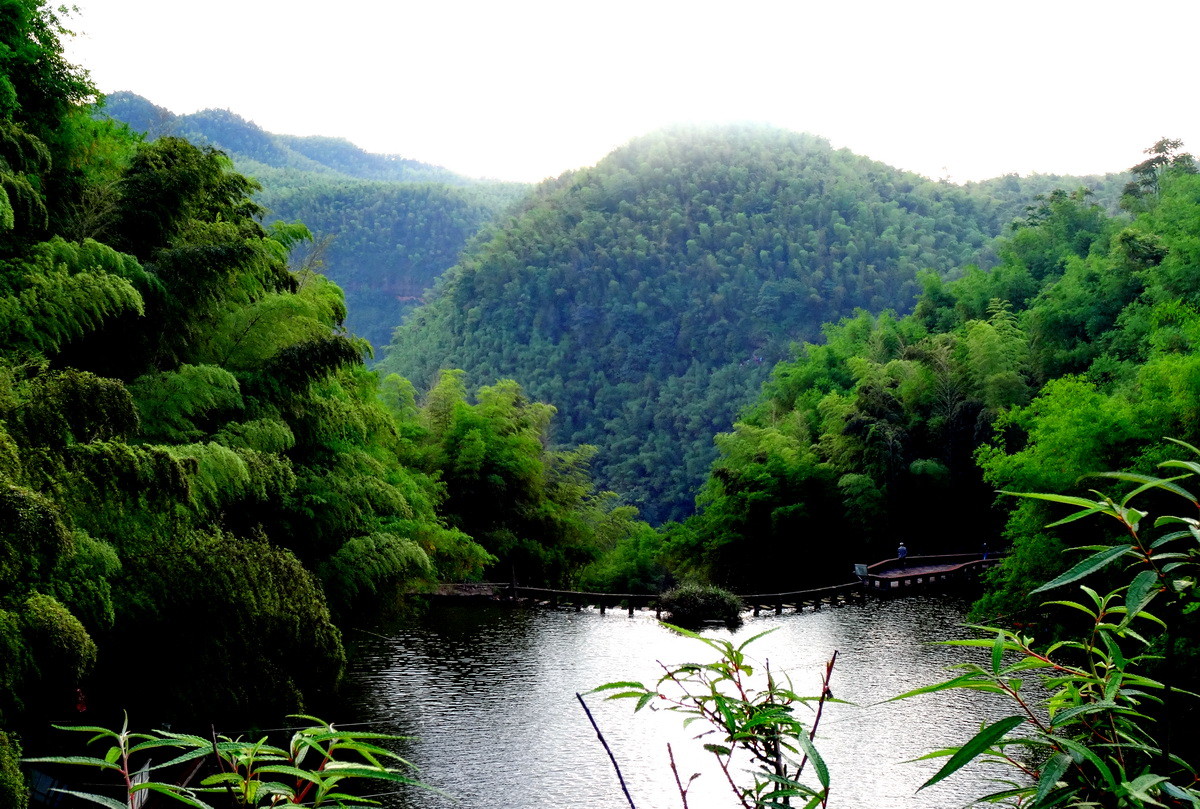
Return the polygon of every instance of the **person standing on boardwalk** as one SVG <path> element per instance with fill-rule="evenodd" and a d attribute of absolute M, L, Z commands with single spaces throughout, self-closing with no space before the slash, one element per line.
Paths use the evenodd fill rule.
<path fill-rule="evenodd" d="M 906 559 L 908 554 L 908 550 L 904 542 L 900 542 L 897 552 L 897 558 L 899 559 L 901 568 L 906 567 Z"/>

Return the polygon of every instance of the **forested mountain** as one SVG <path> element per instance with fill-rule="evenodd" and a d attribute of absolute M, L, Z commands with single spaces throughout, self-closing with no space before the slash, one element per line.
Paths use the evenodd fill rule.
<path fill-rule="evenodd" d="M 362 364 L 367 345 L 344 330 L 345 301 L 332 280 L 288 262 L 292 248 L 311 237 L 302 224 L 264 225 L 254 182 L 237 173 L 223 154 L 170 135 L 148 142 L 91 113 L 94 90 L 83 71 L 63 61 L 55 13 L 38 0 L 5 4 L 0 67 L 0 807 L 26 807 L 16 730 L 27 746 L 39 745 L 51 722 L 87 708 L 87 721 L 119 725 L 122 708 L 145 724 L 202 727 L 236 716 L 236 728 L 276 721 L 335 688 L 346 660 L 341 629 L 353 616 L 386 616 L 407 593 L 487 573 L 561 586 L 604 549 L 651 530 L 611 494 L 596 490 L 587 473 L 591 448 L 548 449 L 553 407 L 532 401 L 510 380 L 472 390 L 450 373 L 425 398 L 399 376 L 381 379 Z"/>
<path fill-rule="evenodd" d="M 511 376 L 560 409 L 559 440 L 598 445 L 596 468 L 606 485 L 629 496 L 652 520 L 680 519 L 690 513 L 694 492 L 714 456 L 711 435 L 727 426 L 793 341 L 818 339 L 820 325 L 856 310 L 908 309 L 919 288 L 919 270 L 948 274 L 969 263 L 994 264 L 991 242 L 1021 203 L 1018 191 L 998 200 L 983 189 L 936 183 L 830 146 L 819 138 L 759 127 L 717 129 L 676 129 L 639 139 L 590 168 L 544 183 L 520 211 L 493 229 L 440 281 L 432 299 L 399 330 L 383 366 L 425 383 L 442 367 L 464 368 L 473 381 Z M 1005 189 L 1021 188 L 1020 178 L 1001 178 Z"/>
<path fill-rule="evenodd" d="M 525 185 L 467 179 L 440 167 L 392 155 L 370 154 L 340 138 L 275 135 L 227 110 L 206 110 L 188 115 L 176 115 L 129 91 L 108 95 L 102 112 L 152 139 L 169 135 L 226 152 L 240 172 L 256 178 L 263 186 L 255 199 L 267 209 L 267 220 L 302 221 L 318 236 L 317 268 L 341 286 L 347 297 L 347 328 L 379 348 L 388 343 L 392 330 L 438 276 L 456 262 L 459 251 L 481 227 L 526 193 Z"/>
<path fill-rule="evenodd" d="M 824 341 L 801 346 L 793 359 L 776 366 L 756 405 L 717 442 L 720 452 L 701 495 L 701 511 L 668 537 L 668 554 L 679 570 L 707 575 L 730 586 L 769 589 L 803 572 L 815 582 L 843 575 L 850 563 L 887 558 L 903 540 L 917 553 L 978 551 L 984 542 L 1012 551 L 977 610 L 990 615 L 1029 608 L 1031 590 L 1073 563 L 1065 548 L 1097 542 L 1097 525 L 1076 523 L 1049 532 L 1042 527 L 1063 514 L 1045 501 L 996 498 L 996 490 L 1072 493 L 1122 484 L 1086 476 L 1113 470 L 1155 475 L 1157 462 L 1188 453 L 1163 438 L 1199 443 L 1200 273 L 1195 235 L 1200 227 L 1200 178 L 1192 158 L 1164 139 L 1136 169 L 1114 217 L 1084 193 L 1057 191 L 1043 198 L 998 246 L 999 264 L 989 272 L 972 268 L 951 283 L 926 273 L 923 293 L 910 316 L 862 314 L 825 327 Z"/>

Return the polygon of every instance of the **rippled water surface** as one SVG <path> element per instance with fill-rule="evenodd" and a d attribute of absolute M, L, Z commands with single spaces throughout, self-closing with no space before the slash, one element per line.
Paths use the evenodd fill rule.
<path fill-rule="evenodd" d="M 418 622 L 391 635 L 361 637 L 351 673 L 350 695 L 360 720 L 383 722 L 383 729 L 413 737 L 404 754 L 421 767 L 423 780 L 448 794 L 416 791 L 385 798 L 385 805 L 415 809 L 620 809 L 627 806 L 609 762 L 574 695 L 611 680 L 656 680 L 662 663 L 713 659 L 703 644 L 671 633 L 646 614 L 551 611 L 475 605 L 436 606 Z M 777 630 L 750 646 L 753 657 L 789 674 L 798 692 L 818 694 L 820 673 L 835 648 L 840 653 L 831 686 L 836 697 L 856 704 L 827 706 L 817 741 L 832 773 L 831 806 L 838 809 L 945 808 L 961 806 L 990 790 L 984 773 L 961 773 L 916 795 L 917 787 L 939 768 L 941 761 L 903 762 L 971 737 L 981 722 L 1012 713 L 983 695 L 949 692 L 879 705 L 893 695 L 945 678 L 945 667 L 963 659 L 964 650 L 930 643 L 962 635 L 963 604 L 952 600 L 917 597 L 890 601 L 871 601 L 835 609 L 749 619 L 732 637 L 740 640 L 769 629 Z M 630 701 L 606 702 L 595 694 L 587 700 L 624 773 L 638 809 L 662 809 L 682 806 L 667 758 L 667 742 L 672 744 L 683 777 L 701 771 L 688 794 L 690 809 L 736 805 L 726 784 L 673 714 L 645 711 L 634 715 Z"/>

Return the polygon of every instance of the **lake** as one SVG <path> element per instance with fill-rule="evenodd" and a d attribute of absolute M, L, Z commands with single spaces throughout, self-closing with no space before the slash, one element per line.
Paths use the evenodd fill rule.
<path fill-rule="evenodd" d="M 634 713 L 631 700 L 609 702 L 585 692 L 607 681 L 627 680 L 655 681 L 663 664 L 715 659 L 706 645 L 663 629 L 650 613 L 556 611 L 491 605 L 438 603 L 417 622 L 383 634 L 358 633 L 347 690 L 356 721 L 373 723 L 370 728 L 410 736 L 402 753 L 421 768 L 421 779 L 447 794 L 413 790 L 378 798 L 395 809 L 622 809 L 627 806 L 610 762 L 574 695 L 581 691 L 620 764 L 638 809 L 682 806 L 666 755 L 671 743 L 683 778 L 700 771 L 688 794 L 689 809 L 737 805 L 723 776 L 677 716 L 663 710 Z M 970 652 L 934 643 L 968 634 L 961 626 L 967 603 L 943 597 L 920 596 L 891 600 L 873 600 L 812 612 L 750 618 L 735 632 L 708 629 L 705 633 L 742 640 L 764 631 L 775 630 L 750 646 L 748 653 L 776 673 L 787 672 L 799 694 L 817 694 L 824 665 L 835 649 L 840 653 L 830 686 L 835 697 L 855 704 L 826 706 L 816 742 L 831 771 L 830 806 L 845 809 L 950 809 L 995 789 L 987 771 L 967 769 L 918 794 L 916 790 L 945 760 L 904 763 L 936 749 L 967 741 L 986 722 L 1012 714 L 1011 707 L 986 694 L 947 692 L 891 703 L 882 702 L 899 693 L 946 678 L 946 668 Z"/>

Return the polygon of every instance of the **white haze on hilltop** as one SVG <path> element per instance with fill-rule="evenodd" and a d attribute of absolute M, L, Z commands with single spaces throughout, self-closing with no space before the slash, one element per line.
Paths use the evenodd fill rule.
<path fill-rule="evenodd" d="M 1200 112 L 1189 96 L 1200 3 L 1169 0 L 1152 6 L 1097 0 L 1013 0 L 811 3 L 804 0 L 604 0 L 438 0 L 344 0 L 334 4 L 297 0 L 76 0 L 79 11 L 66 21 L 80 35 L 66 43 L 68 58 L 89 68 L 101 91 L 131 90 L 179 114 L 210 107 L 230 109 L 274 133 L 342 136 L 371 151 L 400 154 L 470 175 L 531 181 L 594 162 L 629 139 L 674 122 L 756 121 L 820 135 L 858 153 L 936 178 L 971 180 L 1007 173 L 1100 173 L 1124 169 L 1141 159 L 1141 150 L 1165 135 L 1200 150 Z"/>

